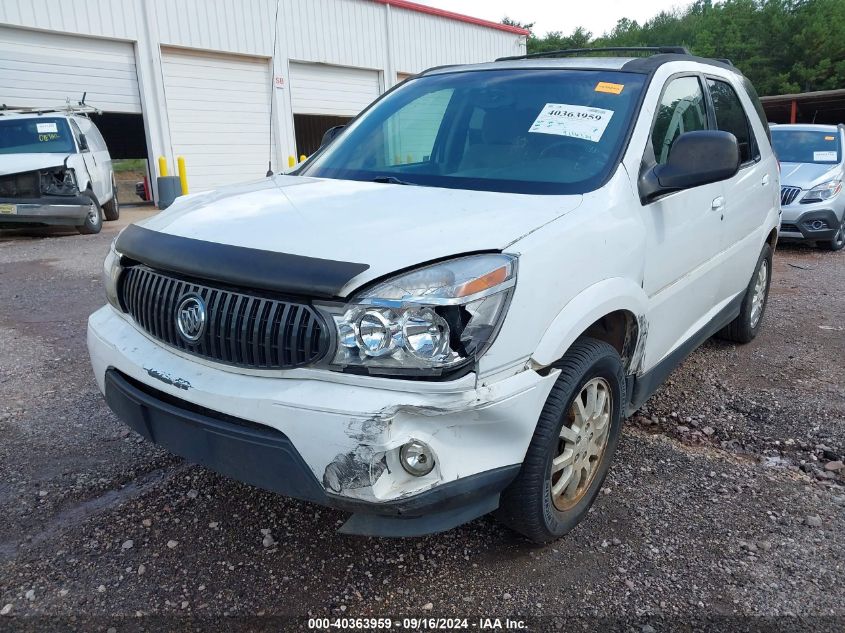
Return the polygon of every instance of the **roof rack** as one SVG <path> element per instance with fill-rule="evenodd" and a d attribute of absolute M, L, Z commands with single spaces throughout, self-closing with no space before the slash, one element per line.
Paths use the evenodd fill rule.
<path fill-rule="evenodd" d="M 38 107 L 10 108 L 5 104 L 0 104 L 0 116 L 10 114 L 40 114 L 61 113 L 67 115 L 77 115 L 86 116 L 90 114 L 102 114 L 101 110 L 85 103 L 85 98 L 87 93 L 84 93 L 81 101 L 76 104 L 72 104 L 69 96 L 66 100 L 66 102 L 63 106 L 53 107 Z"/>
<path fill-rule="evenodd" d="M 658 47 L 607 47 L 585 48 L 567 49 L 548 51 L 515 56 L 502 57 L 495 60 L 498 61 L 505 61 L 525 59 L 552 57 L 559 57 L 589 53 L 626 52 L 630 52 L 660 54 L 676 54 L 691 55 L 690 51 L 686 47 L 678 46 L 662 46 Z"/>

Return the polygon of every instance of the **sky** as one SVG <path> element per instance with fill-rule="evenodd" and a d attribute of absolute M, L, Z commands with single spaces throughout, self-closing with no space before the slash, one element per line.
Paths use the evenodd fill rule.
<path fill-rule="evenodd" d="M 597 37 L 612 29 L 619 18 L 626 17 L 641 23 L 663 10 L 690 5 L 689 0 L 470 0 L 414 0 L 418 3 L 498 22 L 505 16 L 523 23 L 535 22 L 534 33 L 542 37 L 549 31 L 561 31 L 566 35 L 578 26 L 583 26 Z"/>

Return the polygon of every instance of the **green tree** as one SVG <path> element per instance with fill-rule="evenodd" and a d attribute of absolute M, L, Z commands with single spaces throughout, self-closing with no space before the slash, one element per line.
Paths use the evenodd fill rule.
<path fill-rule="evenodd" d="M 579 26 L 566 35 L 561 31 L 552 31 L 541 37 L 532 32 L 527 41 L 528 53 L 587 47 L 684 45 L 693 53 L 705 57 L 729 59 L 752 80 L 760 94 L 771 94 L 845 88 L 845 0 L 696 0 L 684 10 L 662 11 L 642 24 L 627 18 L 621 18 L 610 32 L 594 38 L 592 33 Z M 507 23 L 532 29 L 534 24 L 523 24 L 505 19 Z"/>

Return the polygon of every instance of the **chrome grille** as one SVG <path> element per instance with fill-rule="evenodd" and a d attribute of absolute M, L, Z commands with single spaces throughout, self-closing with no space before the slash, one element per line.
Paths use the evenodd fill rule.
<path fill-rule="evenodd" d="M 791 204 L 797 197 L 801 192 L 801 187 L 795 187 L 781 186 L 781 205 L 785 206 Z"/>
<path fill-rule="evenodd" d="M 120 302 L 140 327 L 158 340 L 185 351 L 214 361 L 255 369 L 288 369 L 313 363 L 325 354 L 328 341 L 323 319 L 310 305 L 262 297 L 195 283 L 157 272 L 143 266 L 135 266 L 124 271 L 120 283 Z M 181 299 L 190 294 L 201 296 L 206 308 L 206 324 L 202 336 L 194 343 L 185 340 L 177 330 L 176 313 Z"/>

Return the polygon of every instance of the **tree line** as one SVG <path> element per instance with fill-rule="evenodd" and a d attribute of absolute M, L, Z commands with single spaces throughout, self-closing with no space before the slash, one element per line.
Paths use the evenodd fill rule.
<path fill-rule="evenodd" d="M 553 31 L 540 38 L 532 32 L 526 45 L 529 53 L 575 48 L 611 46 L 645 46 L 684 45 L 694 54 L 705 57 L 730 59 L 753 83 L 761 95 L 768 95 L 845 88 L 845 0 L 726 0 L 720 3 L 709 0 L 695 0 L 688 8 L 662 12 L 642 24 L 626 18 L 621 18 L 610 32 L 596 37 L 581 26 L 574 27 L 567 36 L 561 31 Z M 533 24 L 520 23 L 505 17 L 504 23 L 532 29 Z"/>

